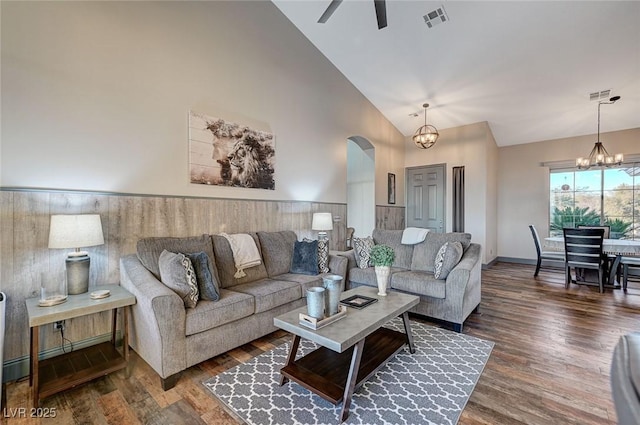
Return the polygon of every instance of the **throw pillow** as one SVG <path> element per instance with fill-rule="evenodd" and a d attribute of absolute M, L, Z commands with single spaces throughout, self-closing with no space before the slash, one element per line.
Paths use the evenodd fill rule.
<path fill-rule="evenodd" d="M 329 273 L 330 271 L 328 264 L 329 264 L 329 257 L 328 240 L 316 240 L 318 244 L 318 265 L 320 273 Z M 306 238 L 302 238 L 304 242 L 313 242 L 314 240 Z"/>
<path fill-rule="evenodd" d="M 446 279 L 451 270 L 456 266 L 462 257 L 463 253 L 463 248 L 461 242 L 455 241 L 457 242 L 447 242 L 443 244 L 436 255 L 434 267 L 434 277 L 437 279 Z"/>
<path fill-rule="evenodd" d="M 159 261 L 159 268 L 161 281 L 180 296 L 186 308 L 194 308 L 197 303 L 199 295 L 195 272 L 191 263 L 190 259 L 183 254 L 177 253 L 173 253 L 165 250 L 160 254 Z"/>
<path fill-rule="evenodd" d="M 218 283 L 212 271 L 213 270 L 213 266 L 209 257 L 205 252 L 198 252 L 196 253 L 185 254 L 191 262 L 196 276 L 200 299 L 212 301 L 219 301 L 219 292 Z"/>
<path fill-rule="evenodd" d="M 374 245 L 373 237 L 369 236 L 365 238 L 353 238 L 354 253 L 356 258 L 357 263 L 359 268 L 365 269 L 370 266 L 370 252 Z"/>
<path fill-rule="evenodd" d="M 319 271 L 318 266 L 318 241 L 305 242 L 295 241 L 290 272 L 293 273 L 311 275 L 317 275 Z"/>

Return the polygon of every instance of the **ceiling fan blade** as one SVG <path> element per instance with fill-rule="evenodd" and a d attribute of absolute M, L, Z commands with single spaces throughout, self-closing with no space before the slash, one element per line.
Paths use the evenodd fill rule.
<path fill-rule="evenodd" d="M 326 23 L 326 22 L 331 16 L 337 8 L 342 2 L 344 0 L 332 0 L 331 2 L 325 11 L 320 18 L 319 17 L 318 23 Z"/>
<path fill-rule="evenodd" d="M 375 7 L 378 24 L 378 28 L 381 29 L 385 28 L 387 25 L 387 20 L 385 0 L 374 0 Z"/>

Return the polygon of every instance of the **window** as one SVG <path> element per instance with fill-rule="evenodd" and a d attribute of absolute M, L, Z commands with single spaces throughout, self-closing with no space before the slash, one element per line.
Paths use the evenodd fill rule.
<path fill-rule="evenodd" d="M 611 229 L 611 238 L 640 239 L 640 162 L 619 168 L 580 170 L 550 170 L 550 236 L 561 236 L 563 227 L 574 227 L 578 225 L 609 225 Z"/>

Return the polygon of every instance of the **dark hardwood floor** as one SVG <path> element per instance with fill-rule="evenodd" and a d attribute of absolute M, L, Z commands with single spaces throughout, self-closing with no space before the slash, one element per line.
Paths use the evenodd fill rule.
<path fill-rule="evenodd" d="M 533 266 L 499 263 L 483 273 L 483 297 L 479 314 L 472 314 L 465 325 L 464 333 L 495 342 L 495 346 L 484 371 L 460 419 L 460 424 L 616 424 L 616 417 L 610 390 L 609 375 L 613 348 L 622 334 L 640 330 L 640 283 L 631 281 L 629 291 L 607 289 L 603 295 L 594 287 L 573 285 L 565 291 L 563 270 L 543 268 L 537 279 L 533 278 Z M 127 379 L 119 372 L 66 392 L 43 400 L 42 407 L 56 410 L 56 419 L 11 418 L 11 409 L 26 408 L 28 414 L 31 401 L 28 379 L 7 385 L 7 402 L 1 422 L 8 424 L 188 424 L 238 424 L 201 383 L 208 378 L 289 340 L 288 334 L 279 331 L 184 371 L 175 389 L 165 392 L 161 391 L 159 379 L 153 370 L 134 354 L 132 376 Z"/>

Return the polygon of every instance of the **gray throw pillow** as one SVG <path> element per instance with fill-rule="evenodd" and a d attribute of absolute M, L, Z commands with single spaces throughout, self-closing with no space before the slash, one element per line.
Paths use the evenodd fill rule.
<path fill-rule="evenodd" d="M 368 268 L 371 264 L 370 263 L 370 252 L 374 245 L 373 237 L 369 236 L 365 238 L 353 238 L 353 242 L 354 252 L 356 259 L 357 264 L 359 268 L 364 269 Z"/>
<path fill-rule="evenodd" d="M 164 250 L 160 255 L 158 264 L 162 283 L 171 289 L 179 295 L 187 308 L 194 308 L 197 303 L 199 294 L 195 271 L 189 258 L 180 253 L 174 253 Z"/>
<path fill-rule="evenodd" d="M 445 242 L 437 252 L 434 267 L 434 277 L 437 279 L 446 279 L 451 270 L 456 266 L 462 257 L 463 253 L 463 248 L 461 242 L 455 241 L 457 242 Z"/>
<path fill-rule="evenodd" d="M 295 241 L 290 272 L 293 273 L 309 275 L 317 275 L 319 270 L 318 265 L 318 241 L 305 242 Z"/>
<path fill-rule="evenodd" d="M 185 254 L 191 262 L 195 273 L 198 286 L 199 294 L 200 299 L 211 301 L 219 301 L 219 292 L 218 283 L 214 276 L 213 270 L 213 266 L 209 257 L 205 252 Z"/>

